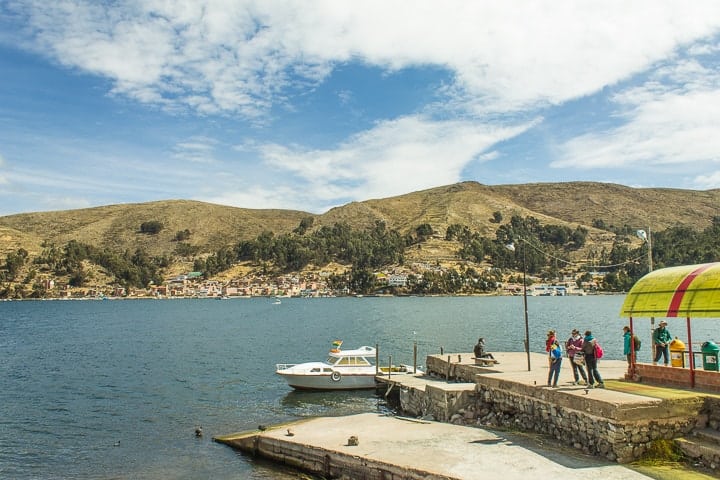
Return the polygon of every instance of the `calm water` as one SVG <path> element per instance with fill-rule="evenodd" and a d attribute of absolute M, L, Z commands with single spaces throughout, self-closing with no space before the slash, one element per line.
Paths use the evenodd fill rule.
<path fill-rule="evenodd" d="M 281 306 L 268 299 L 198 300 L 70 301 L 0 302 L 0 478 L 194 479 L 199 478 L 245 479 L 296 478 L 293 473 L 246 457 L 211 441 L 211 437 L 305 416 L 384 411 L 384 405 L 370 392 L 328 393 L 297 393 L 273 373 L 275 363 L 323 360 L 333 339 L 344 339 L 346 348 L 379 344 L 382 360 L 393 354 L 393 363 L 412 363 L 412 344 L 417 341 L 419 364 L 427 354 L 470 351 L 478 336 L 483 335 L 490 350 L 522 351 L 524 328 L 521 297 L 412 297 L 394 298 L 283 299 Z M 529 297 L 531 349 L 543 352 L 545 330 L 556 327 L 564 338 L 573 327 L 593 330 L 602 342 L 608 358 L 622 358 L 621 328 L 626 321 L 618 317 L 623 296 L 593 296 L 585 297 Z M 701 320 L 693 322 L 693 338 L 698 342 L 712 337 L 711 322 Z M 670 320 L 670 332 L 685 338 L 685 320 Z M 635 328 L 646 339 L 649 322 L 643 318 Z M 195 425 L 203 425 L 204 439 L 194 438 Z M 648 355 L 649 338 L 644 342 L 641 360 Z"/>

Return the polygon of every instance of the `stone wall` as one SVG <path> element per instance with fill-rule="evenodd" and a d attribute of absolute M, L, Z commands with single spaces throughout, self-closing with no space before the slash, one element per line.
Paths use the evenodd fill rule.
<path fill-rule="evenodd" d="M 544 399 L 519 395 L 513 392 L 506 392 L 480 385 L 475 404 L 468 407 L 472 414 L 464 412 L 463 417 L 468 422 L 483 426 L 511 428 L 533 431 L 551 436 L 565 444 L 589 454 L 602 456 L 620 463 L 630 462 L 642 456 L 653 441 L 659 439 L 672 439 L 687 434 L 695 427 L 697 414 L 701 404 L 694 407 L 684 415 L 667 418 L 648 420 L 617 420 L 593 415 L 589 412 L 561 406 L 549 399 Z"/>
<path fill-rule="evenodd" d="M 428 418 L 442 422 L 451 422 L 451 419 L 460 412 L 464 412 L 468 406 L 474 404 L 476 395 L 474 389 L 464 390 L 450 390 L 438 388 L 428 385 L 422 390 L 401 387 L 398 398 L 401 410 L 406 413 L 417 417 Z"/>
<path fill-rule="evenodd" d="M 498 427 L 537 432 L 556 438 L 560 442 L 589 454 L 601 456 L 621 464 L 639 459 L 655 439 L 672 439 L 686 435 L 695 428 L 699 418 L 711 416 L 713 424 L 720 428 L 720 415 L 710 414 L 700 398 L 678 402 L 658 400 L 642 405 L 620 406 L 583 396 L 572 396 L 553 390 L 499 381 L 494 385 L 490 379 L 484 378 L 489 384 L 477 383 L 473 390 L 452 390 L 428 386 L 423 390 L 401 387 L 398 398 L 400 409 L 406 414 L 460 425 Z M 455 364 L 455 374 L 460 366 Z"/>
<path fill-rule="evenodd" d="M 705 406 L 702 413 L 704 417 L 699 420 L 702 422 L 704 422 L 706 427 L 720 432 L 720 398 L 712 397 L 708 397 L 706 400 Z"/>
<path fill-rule="evenodd" d="M 703 466 L 717 473 L 720 473 L 720 398 L 707 396 L 705 404 L 705 407 L 698 419 L 698 428 L 693 438 L 681 439 L 679 445 L 683 452 L 694 460 L 698 464 Z"/>
<path fill-rule="evenodd" d="M 483 373 L 495 372 L 498 370 L 492 366 L 483 367 L 475 364 L 472 355 L 468 354 L 453 354 L 444 356 L 428 356 L 426 360 L 426 374 L 453 381 L 475 383 L 476 375 Z"/>

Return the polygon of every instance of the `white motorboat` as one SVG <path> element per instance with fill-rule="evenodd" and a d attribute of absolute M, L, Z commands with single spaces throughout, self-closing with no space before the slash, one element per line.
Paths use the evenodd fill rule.
<path fill-rule="evenodd" d="M 377 368 L 371 361 L 376 355 L 376 348 L 364 346 L 351 350 L 340 350 L 341 341 L 335 341 L 334 348 L 329 351 L 327 359 L 323 362 L 310 362 L 298 364 L 276 364 L 276 373 L 284 378 L 292 388 L 304 390 L 339 390 L 368 389 L 375 388 L 375 375 L 380 374 L 388 374 L 389 367 Z M 413 366 L 402 365 L 398 367 L 391 367 L 390 374 L 412 373 Z"/>

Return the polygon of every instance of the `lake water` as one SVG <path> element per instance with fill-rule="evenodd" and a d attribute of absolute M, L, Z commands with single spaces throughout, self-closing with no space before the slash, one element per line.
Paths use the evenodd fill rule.
<path fill-rule="evenodd" d="M 490 351 L 523 351 L 524 327 L 522 297 L 386 297 L 371 298 L 283 299 L 280 306 L 265 298 L 221 300 L 0 301 L 0 478 L 31 479 L 186 479 L 207 478 L 236 479 L 298 478 L 292 472 L 245 456 L 212 441 L 212 437 L 306 416 L 385 411 L 383 403 L 371 392 L 313 393 L 292 391 L 274 372 L 274 364 L 323 360 L 334 339 L 343 339 L 345 348 L 379 344 L 381 361 L 392 355 L 394 363 L 412 363 L 412 343 L 417 342 L 420 365 L 428 354 L 470 352 L 479 335 L 484 337 Z M 624 296 L 592 296 L 584 297 L 528 297 L 532 351 L 544 352 L 545 330 L 555 327 L 563 340 L 572 328 L 591 329 L 602 342 L 607 358 L 622 358 L 622 330 L 626 320 L 618 317 Z M 714 321 L 693 321 L 693 339 L 698 342 L 712 338 Z M 649 360 L 649 320 L 639 319 L 635 329 L 644 339 L 640 360 Z M 685 319 L 672 319 L 668 328 L 686 341 Z M 195 426 L 202 425 L 205 436 L 199 439 L 194 436 Z"/>

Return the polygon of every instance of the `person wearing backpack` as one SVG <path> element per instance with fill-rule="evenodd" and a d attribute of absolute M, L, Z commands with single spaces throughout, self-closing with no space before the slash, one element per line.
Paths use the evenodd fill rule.
<path fill-rule="evenodd" d="M 634 345 L 635 354 L 635 358 L 637 359 L 637 353 L 640 349 L 640 341 L 638 337 L 632 333 L 629 326 L 624 326 L 623 328 L 624 348 L 623 352 L 627 359 L 628 364 L 631 365 L 633 359 L 632 350 Z"/>
<path fill-rule="evenodd" d="M 548 330 L 547 334 L 546 343 L 546 352 L 548 353 L 549 367 L 552 367 L 551 355 L 550 355 L 553 344 L 557 341 L 556 336 L 555 330 L 550 329 L 552 330 Z"/>
<path fill-rule="evenodd" d="M 584 354 L 588 378 L 588 388 L 605 388 L 604 382 L 597 369 L 598 354 L 602 351 L 597 341 L 589 329 L 585 333 L 584 342 L 582 346 L 582 350 Z M 597 381 L 597 386 L 594 385 Z"/>
<path fill-rule="evenodd" d="M 549 370 L 547 386 L 551 386 L 556 388 L 560 372 L 562 361 L 562 349 L 560 343 L 555 339 L 554 342 L 550 345 L 548 354 L 549 356 Z"/>

